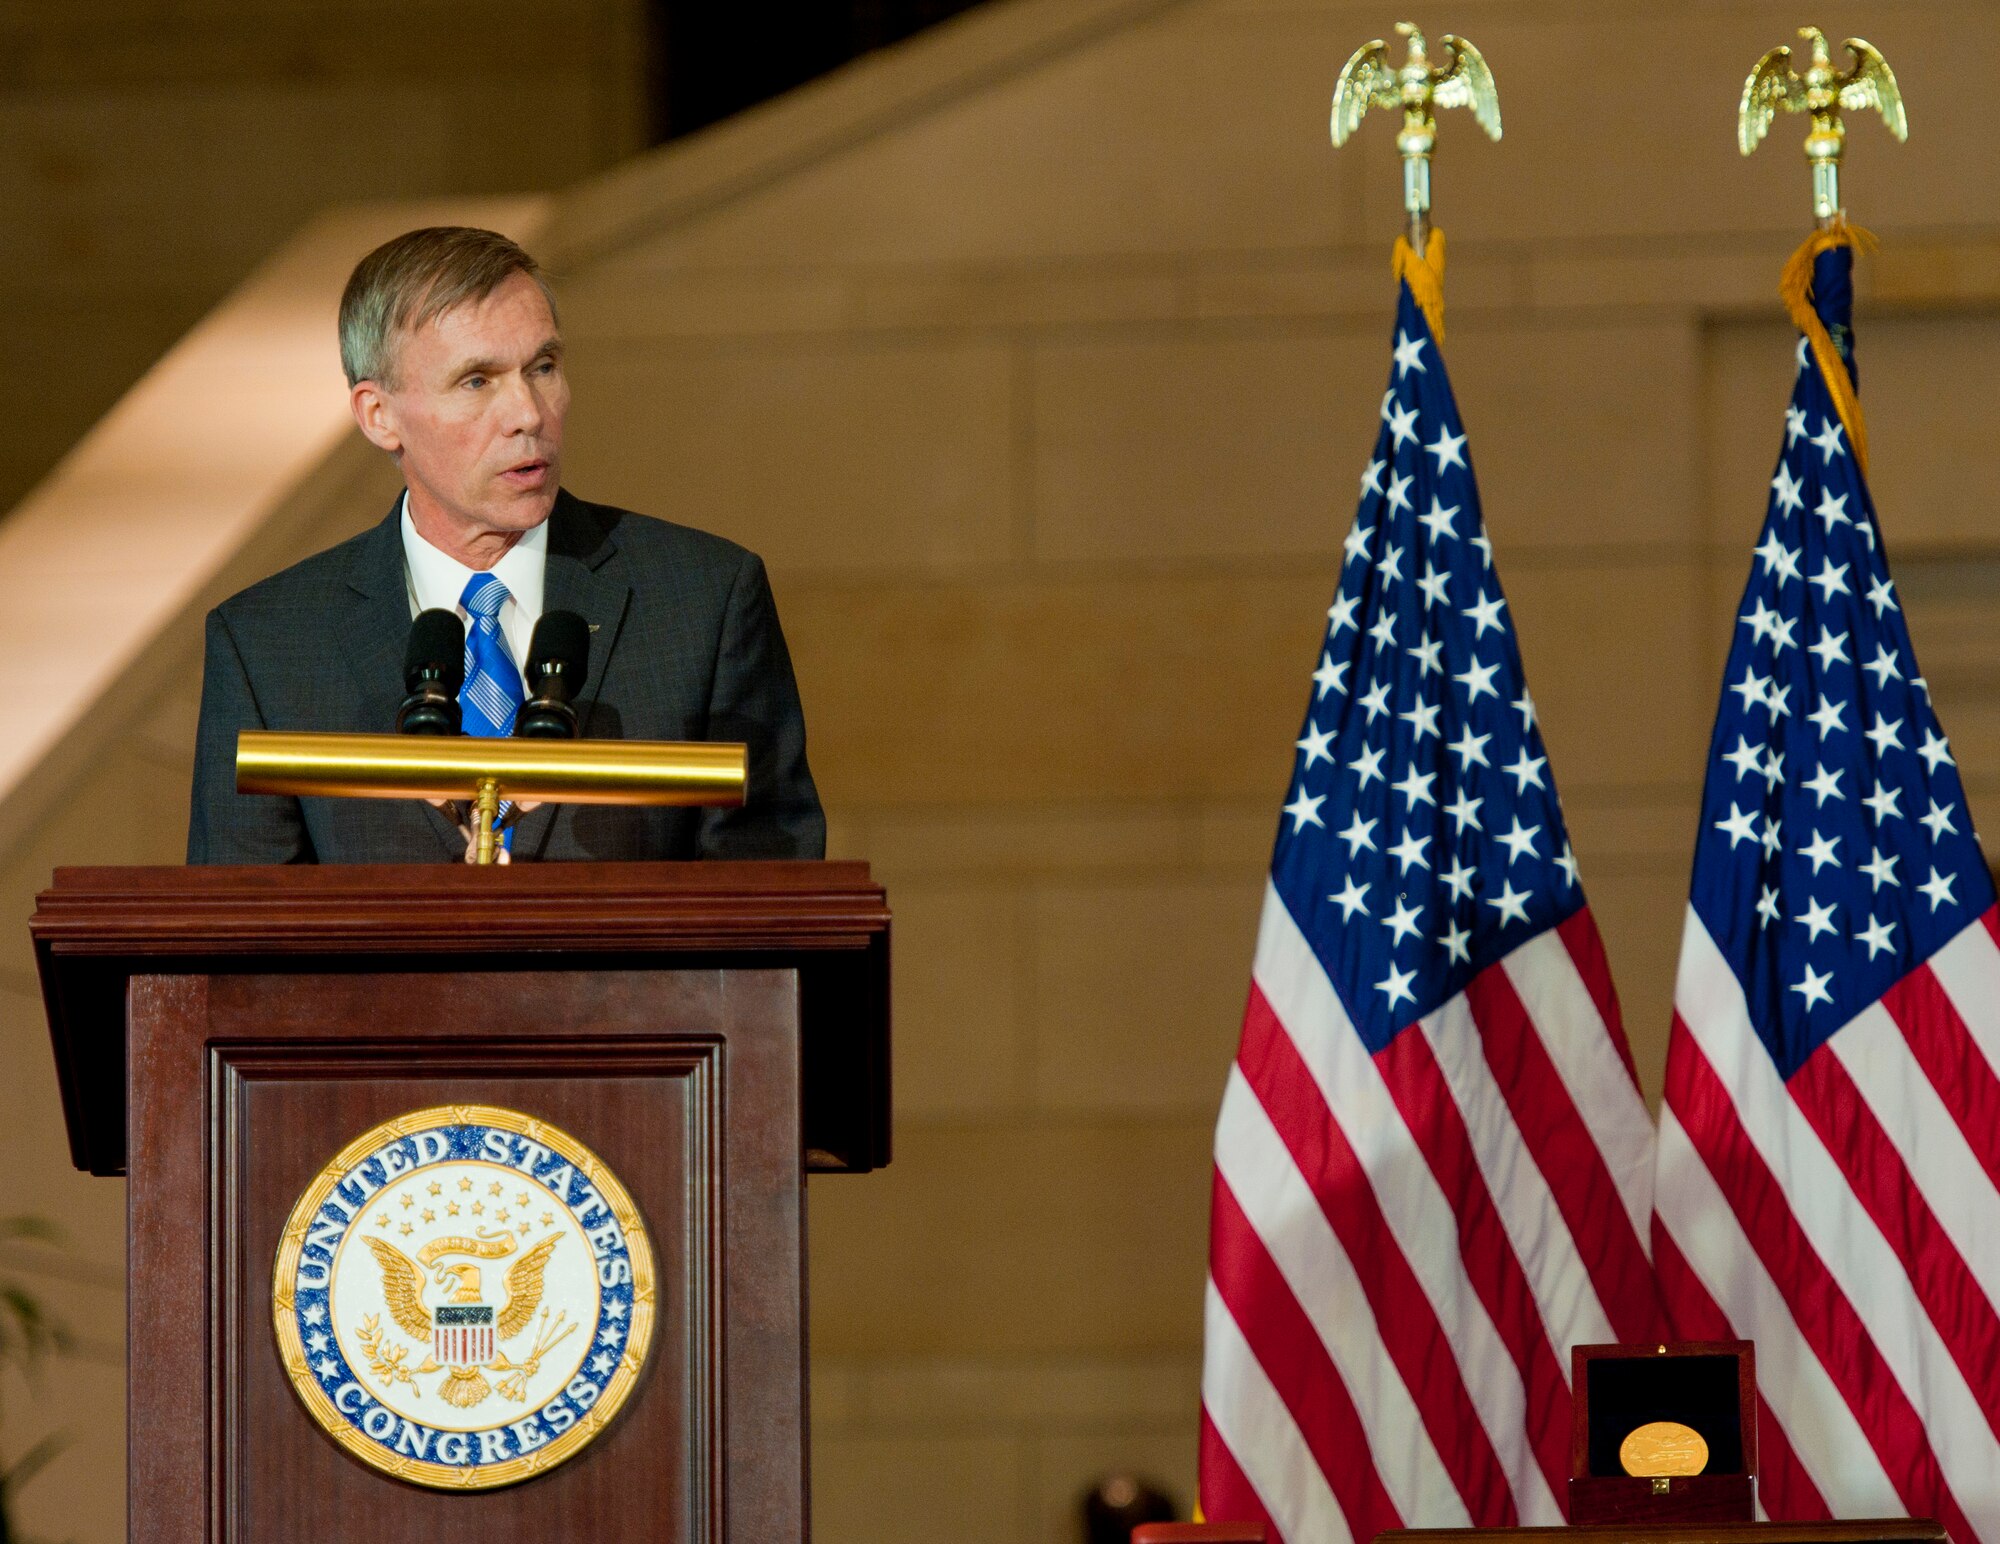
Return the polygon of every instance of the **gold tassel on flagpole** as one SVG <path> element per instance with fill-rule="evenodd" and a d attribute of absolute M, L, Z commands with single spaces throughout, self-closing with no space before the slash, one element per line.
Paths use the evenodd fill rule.
<path fill-rule="evenodd" d="M 1422 258 L 1418 257 L 1407 236 L 1399 235 L 1393 251 L 1392 270 L 1397 278 L 1407 283 L 1424 314 L 1433 338 L 1441 345 L 1444 339 L 1444 304 L 1442 284 L 1445 261 L 1445 241 L 1442 231 L 1433 225 L 1428 230 L 1427 250 Z"/>
<path fill-rule="evenodd" d="M 1865 479 L 1869 475 L 1867 441 L 1862 412 L 1852 379 L 1829 332 L 1814 308 L 1811 292 L 1814 262 L 1819 253 L 1844 246 L 1863 251 L 1872 250 L 1876 240 L 1866 230 L 1849 225 L 1843 217 L 1815 232 L 1787 259 L 1779 288 L 1791 320 L 1807 340 L 1846 432 L 1857 466 Z"/>

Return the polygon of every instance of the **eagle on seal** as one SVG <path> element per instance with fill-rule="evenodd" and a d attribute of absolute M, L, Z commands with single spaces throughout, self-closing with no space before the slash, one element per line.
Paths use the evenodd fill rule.
<path fill-rule="evenodd" d="M 445 1371 L 448 1376 L 437 1392 L 454 1408 L 471 1408 L 484 1400 L 492 1390 L 479 1364 L 492 1354 L 493 1340 L 508 1341 L 527 1329 L 542 1299 L 546 1265 L 562 1235 L 556 1234 L 541 1241 L 508 1268 L 503 1279 L 505 1299 L 494 1321 L 490 1305 L 480 1317 L 475 1311 L 484 1305 L 479 1267 L 459 1258 L 438 1265 L 432 1280 L 449 1294 L 435 1312 L 423 1303 L 424 1274 L 420 1264 L 380 1237 L 363 1235 L 382 1272 L 384 1298 L 393 1319 L 408 1336 L 431 1343 L 433 1351 L 416 1373 Z M 516 1248 L 511 1233 L 494 1238 L 443 1238 L 432 1241 L 420 1254 L 424 1265 L 430 1265 L 448 1255 L 469 1255 L 486 1259 L 503 1258 Z M 475 1310 L 473 1321 L 491 1325 L 490 1338 L 476 1341 L 485 1351 L 475 1362 L 455 1359 L 466 1355 L 463 1337 L 451 1337 L 452 1354 L 442 1363 L 435 1356 L 447 1334 L 441 1318 L 455 1308 L 454 1324 L 468 1323 L 467 1308 Z M 506 1370 L 512 1364 L 502 1355 L 490 1363 L 497 1370 Z"/>

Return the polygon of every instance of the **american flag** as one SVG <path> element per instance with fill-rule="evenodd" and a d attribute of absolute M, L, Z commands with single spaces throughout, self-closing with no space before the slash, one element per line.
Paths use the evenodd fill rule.
<path fill-rule="evenodd" d="M 1585 900 L 1480 510 L 1467 444 L 1432 329 L 1406 282 L 1401 289 L 1390 377 L 1279 823 L 1242 1034 L 1217 1121 L 1203 1384 L 1200 1493 L 1209 1518 L 1264 1521 L 1289 1541 L 1368 1540 L 1384 1527 L 1561 1523 L 1571 1427 L 1567 1366 L 1572 1343 L 1653 1337 L 1659 1321 L 1645 1239 L 1653 1142 L 1599 940 Z"/>
<path fill-rule="evenodd" d="M 1689 1338 L 1754 1337 L 1760 1383 L 1761 1505 L 1777 1519 L 1913 1514 L 1937 1517 L 1957 1539 L 2000 1538 L 2000 1321 L 1993 1304 L 2000 1275 L 2000 976 L 1993 887 L 1974 836 L 1959 775 L 1918 668 L 1852 439 L 1804 338 L 1777 467 L 1730 654 L 1708 767 L 1675 998 L 1660 1135 L 1655 1254 L 1674 1331 Z M 1812 303 L 1851 370 L 1851 249 L 1839 245 L 1814 259 Z"/>

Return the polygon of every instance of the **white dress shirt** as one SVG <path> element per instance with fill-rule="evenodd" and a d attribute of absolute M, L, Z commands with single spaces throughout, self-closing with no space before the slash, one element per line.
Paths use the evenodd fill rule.
<path fill-rule="evenodd" d="M 524 674 L 532 632 L 543 611 L 548 525 L 546 520 L 524 534 L 490 570 L 505 586 L 509 594 L 499 613 L 498 622 L 516 665 Z M 406 581 L 412 618 L 427 608 L 453 611 L 470 626 L 470 617 L 459 602 L 475 571 L 429 543 L 419 533 L 411 520 L 407 490 L 403 497 L 400 521 L 404 549 Z"/>

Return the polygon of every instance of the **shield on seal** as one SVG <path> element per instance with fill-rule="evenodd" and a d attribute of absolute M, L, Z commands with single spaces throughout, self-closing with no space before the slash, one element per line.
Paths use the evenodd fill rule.
<path fill-rule="evenodd" d="M 486 1304 L 445 1304 L 433 1308 L 433 1355 L 437 1361 L 447 1366 L 478 1367 L 491 1361 L 495 1353 L 494 1327 L 495 1308 Z"/>

